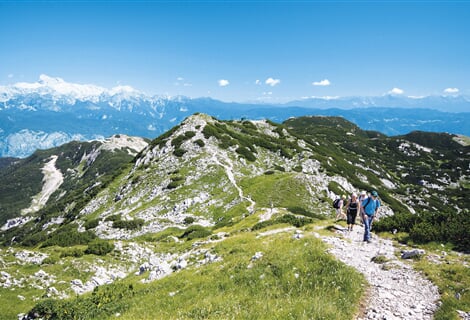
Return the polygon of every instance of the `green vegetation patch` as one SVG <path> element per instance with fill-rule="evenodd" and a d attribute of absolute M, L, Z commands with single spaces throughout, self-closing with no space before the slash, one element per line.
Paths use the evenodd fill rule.
<path fill-rule="evenodd" d="M 452 212 L 421 212 L 416 214 L 406 213 L 398 213 L 392 216 L 385 217 L 376 222 L 374 228 L 379 232 L 387 231 L 391 232 L 395 229 L 400 232 L 406 232 L 409 236 L 407 240 L 417 243 L 422 244 L 430 242 L 434 242 L 451 243 L 456 250 L 465 251 L 470 251 L 470 233 L 467 231 L 470 230 L 470 218 L 467 214 Z"/>
<path fill-rule="evenodd" d="M 468 284 L 470 283 L 470 269 L 468 266 L 470 259 L 466 256 L 461 256 L 451 252 L 440 262 L 433 262 L 433 259 L 422 259 L 414 262 L 414 266 L 425 274 L 432 282 L 438 286 L 442 304 L 434 315 L 434 320 L 446 320 L 450 319 L 457 320 L 461 319 L 458 315 L 456 310 L 460 310 L 468 312 L 470 309 L 470 292 Z M 443 253 L 440 251 L 435 252 L 428 250 L 428 258 L 431 253 L 436 257 Z"/>
<path fill-rule="evenodd" d="M 131 220 L 118 220 L 114 221 L 112 227 L 115 228 L 125 229 L 130 230 L 134 230 L 139 229 L 144 225 L 145 221 L 142 219 L 135 219 Z"/>
<path fill-rule="evenodd" d="M 318 239 L 307 237 L 300 240 L 293 240 L 290 234 L 279 235 L 258 240 L 251 234 L 243 234 L 229 238 L 216 245 L 214 251 L 223 258 L 223 262 L 207 265 L 202 269 L 184 270 L 176 274 L 142 287 L 136 291 L 130 301 L 130 307 L 120 315 L 120 319 L 310 319 L 352 319 L 358 310 L 359 300 L 363 293 L 365 282 L 363 276 L 326 254 L 324 245 Z M 262 254 L 259 259 L 251 259 L 258 252 Z"/>
<path fill-rule="evenodd" d="M 48 239 L 43 242 L 41 246 L 44 247 L 58 245 L 56 246 L 67 247 L 78 245 L 82 245 L 87 244 L 97 237 L 93 232 L 89 231 L 82 232 L 78 232 L 77 225 L 69 224 L 61 227 L 48 236 Z"/>
<path fill-rule="evenodd" d="M 41 301 L 35 305 L 28 315 L 35 318 L 50 319 L 72 320 L 79 319 L 105 319 L 124 311 L 129 307 L 125 300 L 134 295 L 134 290 L 132 285 L 128 285 L 121 283 L 115 283 L 110 285 L 96 287 L 91 295 L 84 296 L 69 300 L 57 300 L 49 299 Z"/>
<path fill-rule="evenodd" d="M 258 206 L 267 208 L 274 207 L 282 207 L 287 208 L 302 207 L 307 209 L 312 206 L 311 196 L 305 185 L 305 183 L 298 179 L 296 179 L 294 174 L 288 173 L 277 172 L 274 174 L 263 175 L 252 178 L 242 180 L 240 183 L 245 193 L 250 195 L 252 199 L 256 202 Z"/>
<path fill-rule="evenodd" d="M 209 236 L 212 234 L 211 230 L 199 225 L 192 225 L 186 229 L 180 237 L 180 238 L 184 239 L 191 240 L 199 238 L 204 238 Z"/>
<path fill-rule="evenodd" d="M 107 254 L 114 250 L 114 244 L 111 242 L 103 240 L 96 240 L 98 241 L 94 241 L 88 245 L 88 247 L 85 251 L 86 254 L 93 254 L 102 256 Z"/>
<path fill-rule="evenodd" d="M 311 223 L 315 220 L 305 217 L 300 217 L 288 214 L 282 216 L 275 219 L 268 220 L 255 224 L 252 228 L 253 231 L 257 230 L 273 225 L 286 223 L 294 226 L 298 228 Z"/>

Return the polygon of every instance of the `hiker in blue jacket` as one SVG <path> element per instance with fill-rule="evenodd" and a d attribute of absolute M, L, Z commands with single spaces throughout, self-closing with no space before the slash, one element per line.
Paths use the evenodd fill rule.
<path fill-rule="evenodd" d="M 365 226 L 364 241 L 371 242 L 371 229 L 373 220 L 380 206 L 380 202 L 378 198 L 378 194 L 375 190 L 371 192 L 371 196 L 366 199 L 362 201 L 361 206 L 363 214 L 362 218 Z"/>

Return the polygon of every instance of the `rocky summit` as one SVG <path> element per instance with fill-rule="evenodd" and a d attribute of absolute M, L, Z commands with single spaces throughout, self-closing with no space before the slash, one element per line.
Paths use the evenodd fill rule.
<path fill-rule="evenodd" d="M 68 143 L 56 148 L 36 151 L 31 157 L 8 161 L 0 169 L 3 182 L 0 188 L 0 300 L 18 302 L 0 312 L 6 318 L 19 315 L 22 319 L 48 318 L 90 318 L 155 319 L 286 318 L 309 319 L 314 317 L 348 319 L 429 319 L 447 305 L 447 292 L 414 268 L 436 268 L 456 264 L 459 273 L 468 274 L 468 233 L 462 232 L 469 224 L 468 180 L 470 175 L 468 139 L 457 135 L 417 132 L 391 138 L 374 131 L 365 131 L 344 119 L 335 117 L 310 117 L 292 118 L 280 124 L 265 120 L 222 121 L 204 114 L 194 114 L 152 141 L 120 134 L 104 140 Z M 332 202 L 336 197 L 364 190 L 379 192 L 381 204 L 373 230 L 394 239 L 382 239 L 375 233 L 371 244 L 361 241 L 363 230 L 357 227 L 351 232 L 344 231 L 345 221 L 334 221 Z M 448 253 L 444 258 L 434 259 L 434 250 L 409 247 L 427 243 L 430 239 L 444 244 Z M 451 312 L 466 315 L 465 305 L 468 293 L 457 284 L 453 288 L 463 306 Z M 444 233 L 433 221 L 447 218 L 448 226 Z M 408 244 L 400 247 L 395 240 Z"/>

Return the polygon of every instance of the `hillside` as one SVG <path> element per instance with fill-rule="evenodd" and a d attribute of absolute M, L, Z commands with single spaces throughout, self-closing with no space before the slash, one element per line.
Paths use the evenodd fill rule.
<path fill-rule="evenodd" d="M 0 174 L 5 183 L 0 191 L 1 200 L 10 207 L 2 207 L 1 256 L 0 301 L 18 301 L 3 312 L 10 316 L 33 309 L 29 316 L 50 314 L 54 318 L 81 317 L 108 318 L 118 314 L 127 319 L 177 318 L 186 319 L 251 318 L 307 319 L 312 313 L 321 318 L 351 319 L 360 312 L 360 301 L 366 292 L 366 280 L 361 274 L 332 258 L 319 238 L 331 234 L 331 200 L 336 195 L 361 190 L 378 189 L 382 200 L 381 218 L 403 214 L 425 215 L 430 212 L 457 213 L 468 224 L 468 201 L 469 147 L 456 142 L 457 136 L 417 132 L 404 136 L 388 137 L 376 132 L 365 131 L 340 117 L 306 117 L 291 119 L 281 125 L 268 121 L 221 121 L 204 114 L 195 114 L 148 144 L 139 139 L 119 136 L 107 142 L 71 143 L 58 148 L 37 152 L 32 156 L 1 169 Z M 16 182 L 25 193 L 15 194 L 12 188 Z M 31 205 L 31 197 L 45 199 L 36 206 Z M 45 186 L 52 180 L 55 187 L 45 194 Z M 468 237 L 456 241 L 452 246 L 468 241 Z M 58 300 L 78 294 L 78 299 Z M 48 174 L 63 179 L 47 179 Z M 337 283 L 337 289 L 331 290 L 331 283 Z"/>

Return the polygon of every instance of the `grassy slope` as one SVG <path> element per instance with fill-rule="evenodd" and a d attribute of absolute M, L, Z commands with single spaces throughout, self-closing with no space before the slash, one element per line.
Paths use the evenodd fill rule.
<path fill-rule="evenodd" d="M 110 319 L 118 312 L 121 319 L 306 319 L 351 319 L 358 310 L 359 302 L 365 288 L 365 279 L 353 269 L 344 265 L 325 253 L 325 245 L 308 231 L 303 239 L 292 239 L 293 231 L 259 237 L 256 232 L 239 232 L 221 242 L 212 242 L 201 246 L 222 257 L 221 261 L 197 267 L 192 267 L 177 272 L 167 277 L 144 285 L 139 281 L 148 275 L 132 276 L 109 286 L 103 286 L 94 294 L 89 294 L 77 299 L 53 302 L 60 313 L 51 319 L 67 319 L 72 317 Z M 2 308 L 0 319 L 10 319 L 15 317 L 18 312 L 28 310 L 34 303 L 30 298 L 9 308 Z M 0 303 L 6 305 L 19 299 L 15 296 L 32 290 L 26 288 L 15 292 L 0 288 Z M 30 270 L 31 274 L 41 268 L 50 273 L 52 267 L 35 266 Z M 74 270 L 70 260 L 65 260 L 64 270 Z M 262 257 L 257 260 L 251 260 L 256 252 L 262 252 Z M 63 273 L 66 280 L 79 275 Z M 93 256 L 85 256 L 77 261 L 90 260 Z M 43 300 L 42 306 L 48 305 L 50 300 Z M 187 241 L 181 247 L 186 247 L 193 242 Z M 279 225 L 275 228 L 282 228 L 287 225 Z M 111 262 L 110 257 L 106 257 L 107 262 Z M 162 247 L 167 246 L 163 240 Z"/>
<path fill-rule="evenodd" d="M 124 319 L 233 319 L 351 319 L 357 309 L 357 304 L 363 290 L 364 280 L 361 276 L 325 254 L 324 244 L 310 235 L 300 240 L 293 240 L 290 233 L 256 238 L 252 232 L 235 236 L 216 245 L 214 249 L 217 254 L 223 257 L 222 261 L 197 270 L 186 270 L 140 289 L 131 300 L 129 309 L 119 318 Z M 263 252 L 263 257 L 255 261 L 249 261 L 256 252 Z"/>

